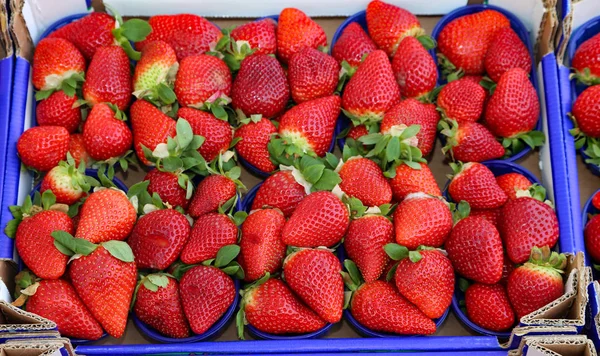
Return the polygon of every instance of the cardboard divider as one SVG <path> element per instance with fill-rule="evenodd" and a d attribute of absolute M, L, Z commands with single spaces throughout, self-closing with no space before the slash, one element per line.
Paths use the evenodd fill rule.
<path fill-rule="evenodd" d="M 518 349 L 509 352 L 509 356 L 519 356 L 523 355 L 532 356 L 540 356 L 544 355 L 557 356 L 596 356 L 597 354 L 593 343 L 584 335 L 575 335 L 571 336 L 565 335 L 552 335 L 550 336 L 528 336 L 523 339 Z"/>
<path fill-rule="evenodd" d="M 44 332 L 57 329 L 56 323 L 32 313 L 27 312 L 4 301 L 0 301 L 0 339 L 1 337 L 1 333 L 10 332 L 8 333 L 21 332 L 42 331 Z"/>

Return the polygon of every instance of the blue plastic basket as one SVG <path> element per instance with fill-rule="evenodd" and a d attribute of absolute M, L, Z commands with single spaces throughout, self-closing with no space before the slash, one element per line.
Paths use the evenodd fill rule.
<path fill-rule="evenodd" d="M 15 60 L 14 56 L 12 56 L 0 60 L 0 92 L 6 93 L 0 97 L 0 188 L 4 185 L 4 173 L 6 166 L 6 161 L 8 137 L 10 112 L 12 94 L 13 74 Z M 0 206 L 3 200 L 3 193 L 4 189 L 0 189 L 0 204 Z M 0 209 L 0 218 L 4 210 L 6 209 Z"/>

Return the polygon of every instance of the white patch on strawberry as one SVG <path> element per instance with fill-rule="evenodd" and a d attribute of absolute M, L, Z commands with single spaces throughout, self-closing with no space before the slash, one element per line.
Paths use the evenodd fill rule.
<path fill-rule="evenodd" d="M 230 150 L 228 150 L 222 154 L 222 161 L 225 163 L 229 161 L 229 160 L 235 156 L 235 152 Z"/>
<path fill-rule="evenodd" d="M 337 166 L 336 167 L 334 171 L 337 173 L 339 173 L 339 172 L 343 166 L 345 162 L 344 163 L 343 159 L 340 159 Z"/>
<path fill-rule="evenodd" d="M 531 197 L 531 192 L 530 194 L 529 190 L 517 190 L 516 192 L 516 196 L 517 198 L 526 197 Z"/>
<path fill-rule="evenodd" d="M 405 198 L 405 200 L 414 199 L 432 198 L 431 196 L 425 193 L 419 192 L 415 193 L 412 193 L 408 194 Z"/>
<path fill-rule="evenodd" d="M 365 216 L 366 215 L 370 214 L 377 215 L 381 214 L 381 209 L 377 206 L 371 206 L 373 207 L 368 207 L 365 212 Z"/>
<path fill-rule="evenodd" d="M 345 194 L 345 193 L 338 184 L 332 189 L 332 193 L 336 196 L 341 200 L 342 200 Z"/>
<path fill-rule="evenodd" d="M 138 211 L 139 203 L 139 201 L 138 196 L 132 196 L 129 200 L 133 207 L 134 207 L 135 211 Z"/>
<path fill-rule="evenodd" d="M 294 178 L 297 183 L 304 187 L 306 195 L 312 194 L 311 193 L 312 184 L 306 180 L 302 174 L 299 170 L 292 166 L 290 166 L 280 165 L 280 170 L 283 171 L 291 171 Z"/>
<path fill-rule="evenodd" d="M 549 206 L 554 210 L 555 208 L 554 203 L 549 200 L 545 200 L 544 203 Z"/>
<path fill-rule="evenodd" d="M 234 51 L 237 53 L 241 53 L 242 51 L 242 46 L 246 45 L 249 47 L 251 47 L 250 43 L 247 41 L 241 40 L 238 40 L 234 41 L 236 48 Z"/>
<path fill-rule="evenodd" d="M 69 263 L 82 257 L 84 255 L 78 254 L 76 254 L 72 256 L 71 257 L 68 261 L 67 264 L 69 264 Z"/>
<path fill-rule="evenodd" d="M 161 210 L 158 207 L 152 204 L 146 204 L 145 206 L 144 204 L 143 210 L 144 214 L 148 214 L 154 211 Z"/>
<path fill-rule="evenodd" d="M 186 214 L 184 216 L 188 221 L 190 225 L 190 227 L 193 227 L 194 223 L 194 221 L 192 217 L 190 215 Z"/>
<path fill-rule="evenodd" d="M 60 74 L 54 74 L 48 75 L 45 77 L 45 81 L 44 85 L 41 89 L 41 90 L 45 90 L 54 89 L 58 88 L 65 79 L 69 78 L 75 74 L 79 73 L 78 72 L 73 70 L 68 70 L 59 75 Z"/>
<path fill-rule="evenodd" d="M 33 296 L 36 292 L 40 284 L 39 283 L 35 283 L 20 291 L 22 295 L 23 294 L 29 296 Z"/>
<path fill-rule="evenodd" d="M 169 157 L 169 153 L 168 148 L 166 143 L 161 143 L 156 146 L 152 153 L 154 157 L 162 159 Z"/>
<path fill-rule="evenodd" d="M 94 187 L 93 192 L 97 192 L 103 190 L 108 189 L 107 187 L 99 186 L 98 187 Z"/>
<path fill-rule="evenodd" d="M 401 135 L 407 127 L 406 125 L 402 124 L 400 125 L 395 125 L 390 128 L 388 132 L 389 135 L 396 137 Z M 413 136 L 401 141 L 411 146 L 417 147 L 419 142 L 417 137 Z"/>

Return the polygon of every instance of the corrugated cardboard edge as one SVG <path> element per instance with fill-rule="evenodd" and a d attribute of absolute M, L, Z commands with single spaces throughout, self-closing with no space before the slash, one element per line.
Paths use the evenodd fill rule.
<path fill-rule="evenodd" d="M 34 49 L 32 40 L 24 18 L 22 12 L 24 0 L 10 0 L 11 8 L 10 29 L 13 40 L 14 41 L 15 53 L 18 57 L 24 58 L 31 63 L 33 56 L 33 51 Z"/>
<path fill-rule="evenodd" d="M 511 356 L 531 355 L 529 356 L 548 355 L 573 356 L 597 356 L 596 350 L 592 342 L 584 335 L 548 335 L 546 336 L 526 336 L 522 339 L 518 349 L 512 350 L 508 353 Z"/>
<path fill-rule="evenodd" d="M 29 312 L 27 312 L 4 301 L 0 301 L 0 332 L 28 331 L 55 330 L 57 326 L 54 322 Z"/>
<path fill-rule="evenodd" d="M 22 344 L 18 344 L 8 345 L 6 344 L 0 345 L 0 356 L 48 356 L 61 355 L 60 351 L 62 348 L 61 344 L 51 343 L 40 345 L 36 345 L 24 343 Z"/>
<path fill-rule="evenodd" d="M 576 327 L 572 326 L 529 326 L 523 327 L 519 326 L 514 328 L 509 339 L 506 343 L 500 345 L 502 348 L 510 350 L 518 349 L 524 337 L 528 336 L 551 335 L 577 335 L 578 331 Z"/>
<path fill-rule="evenodd" d="M 544 2 L 544 13 L 542 17 L 534 46 L 534 54 L 536 58 L 536 63 L 539 63 L 544 56 L 554 51 L 554 39 L 556 35 L 556 31 L 558 26 L 558 20 L 555 6 L 555 2 Z"/>
<path fill-rule="evenodd" d="M 27 331 L 19 332 L 10 332 L 0 333 L 0 342 L 5 343 L 10 340 L 27 339 L 54 339 L 61 338 L 60 332 L 53 330 L 42 330 L 44 331 L 34 332 Z"/>
<path fill-rule="evenodd" d="M 51 346 L 51 347 L 56 346 L 61 347 L 65 349 L 69 355 L 76 355 L 75 350 L 72 345 L 68 338 L 50 338 L 46 339 L 29 339 L 13 340 L 9 340 L 5 345 L 10 346 L 17 345 L 26 347 L 35 346 L 40 346 L 44 347 Z"/>
<path fill-rule="evenodd" d="M 8 58 L 13 56 L 13 45 L 11 37 L 9 31 L 9 22 L 7 5 L 5 1 L 1 1 L 0 4 L 0 59 Z"/>

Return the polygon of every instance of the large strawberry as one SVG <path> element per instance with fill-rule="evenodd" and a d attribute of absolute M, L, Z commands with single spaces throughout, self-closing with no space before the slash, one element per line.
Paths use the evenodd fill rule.
<path fill-rule="evenodd" d="M 341 264 L 335 255 L 331 252 L 327 250 L 311 249 L 304 249 L 293 253 L 286 258 L 283 268 L 286 281 L 292 290 L 313 310 L 324 320 L 331 323 L 335 323 L 341 321 L 344 296 L 344 284 L 341 273 Z"/>
<path fill-rule="evenodd" d="M 455 202 L 466 201 L 472 208 L 479 209 L 488 209 L 500 207 L 508 200 L 507 196 L 497 183 L 493 173 L 484 164 L 473 162 L 463 164 L 451 164 L 455 173 L 448 187 L 448 192 L 450 196 Z"/>
<path fill-rule="evenodd" d="M 437 105 L 444 118 L 454 120 L 459 124 L 478 121 L 481 117 L 483 113 L 485 103 L 487 98 L 487 94 L 485 90 L 481 85 L 470 78 L 466 77 L 450 82 L 441 89 L 437 98 Z"/>
<path fill-rule="evenodd" d="M 299 103 L 323 97 L 332 95 L 337 87 L 340 67 L 334 58 L 314 48 L 306 47 L 292 56 L 288 64 L 288 76 L 292 97 L 296 103 Z"/>
<path fill-rule="evenodd" d="M 168 138 L 176 136 L 176 122 L 150 103 L 144 100 L 137 100 L 132 105 L 130 109 L 131 123 L 133 135 L 133 144 L 137 155 L 141 162 L 147 165 L 152 163 L 146 158 L 142 147 L 145 147 L 152 151 L 161 143 L 166 143 Z"/>
<path fill-rule="evenodd" d="M 426 32 L 421 28 L 419 21 L 416 16 L 404 9 L 378 0 L 369 2 L 366 11 L 366 17 L 368 29 L 370 36 L 380 49 L 384 50 L 388 56 L 392 57 L 395 53 L 401 41 L 408 36 L 420 36 Z"/>
<path fill-rule="evenodd" d="M 416 169 L 406 164 L 400 164 L 396 166 L 395 175 L 390 180 L 390 185 L 392 189 L 394 199 L 399 202 L 405 199 L 408 194 L 421 192 L 433 196 L 441 196 L 442 194 L 436 181 L 429 167 L 426 163 L 418 163 L 421 169 Z"/>
<path fill-rule="evenodd" d="M 498 30 L 490 44 L 485 57 L 485 70 L 487 74 L 493 81 L 498 82 L 503 74 L 507 71 L 513 68 L 520 68 L 529 73 L 531 70 L 531 65 L 532 61 L 528 49 L 515 32 L 509 27 L 505 27 Z"/>
<path fill-rule="evenodd" d="M 205 103 L 212 103 L 221 97 L 230 97 L 232 82 L 230 70 L 222 60 L 216 57 L 208 55 L 201 54 L 184 58 L 181 62 L 176 77 L 174 89 L 178 100 L 182 107 L 191 106 L 198 108 L 205 106 Z"/>
<path fill-rule="evenodd" d="M 277 38 L 277 55 L 283 63 L 287 63 L 297 52 L 306 47 L 316 48 L 327 45 L 327 38 L 325 33 L 321 26 L 314 21 L 303 12 L 295 8 L 286 8 L 281 11 L 278 19 Z"/>
<path fill-rule="evenodd" d="M 421 193 L 411 193 L 399 204 L 394 214 L 395 238 L 397 243 L 412 250 L 422 245 L 434 247 L 439 247 L 443 245 L 449 234 L 452 228 L 452 214 L 446 202 L 441 198 L 434 197 Z"/>
<path fill-rule="evenodd" d="M 574 69 L 576 73 L 574 75 L 579 81 L 587 85 L 592 85 L 600 83 L 600 63 L 599 56 L 600 52 L 598 44 L 600 44 L 600 35 L 597 34 L 584 42 L 578 47 L 571 61 L 571 65 Z"/>
<path fill-rule="evenodd" d="M 145 46 L 140 59 L 136 65 L 133 78 L 133 94 L 138 98 L 146 98 L 151 101 L 167 104 L 172 104 L 176 99 L 175 95 L 172 88 L 176 73 L 179 67 L 174 49 L 167 43 L 163 41 L 154 41 Z"/>
<path fill-rule="evenodd" d="M 339 185 L 342 191 L 348 196 L 357 198 L 366 206 L 378 206 L 384 204 L 390 203 L 392 198 L 392 190 L 382 171 L 377 164 L 369 159 L 357 156 L 348 159 L 339 170 L 341 181 Z M 370 182 L 367 187 L 364 182 Z"/>
<path fill-rule="evenodd" d="M 196 218 L 207 213 L 214 212 L 229 200 L 235 197 L 236 193 L 236 183 L 231 179 L 222 175 L 217 174 L 215 175 L 211 175 L 203 179 L 199 184 L 190 203 L 188 212 L 192 217 Z"/>
<path fill-rule="evenodd" d="M 233 29 L 230 34 L 231 38 L 239 44 L 243 41 L 247 42 L 251 50 L 254 50 L 253 54 L 276 54 L 277 41 L 276 34 L 277 25 L 273 20 L 269 18 L 255 21 L 244 24 Z"/>
<path fill-rule="evenodd" d="M 83 137 L 86 150 L 91 157 L 98 161 L 107 161 L 124 156 L 131 147 L 133 140 L 133 136 L 131 131 L 124 121 L 126 118 L 120 111 L 114 112 L 112 108 L 106 103 L 99 103 L 94 106 L 86 120 L 83 129 Z"/>
<path fill-rule="evenodd" d="M 32 70 L 32 79 L 34 87 L 38 90 L 46 91 L 50 92 L 57 89 L 61 89 L 66 90 L 66 94 L 71 97 L 74 96 L 77 83 L 83 80 L 83 76 L 85 69 L 85 60 L 77 48 L 70 42 L 64 39 L 56 38 L 45 38 L 40 41 L 36 47 L 33 59 Z"/>
<path fill-rule="evenodd" d="M 206 138 L 198 150 L 207 162 L 213 161 L 220 154 L 225 152 L 229 147 L 233 138 L 233 131 L 228 122 L 217 118 L 211 113 L 191 108 L 182 107 L 178 111 L 177 116 L 188 121 L 192 129 L 194 135 L 198 135 Z"/>
<path fill-rule="evenodd" d="M 256 193 L 251 209 L 255 210 L 268 207 L 278 209 L 282 211 L 285 217 L 290 217 L 298 205 L 304 198 L 306 194 L 304 187 L 297 182 L 293 176 L 292 171 L 286 170 L 279 171 L 268 177 L 262 184 Z"/>
<path fill-rule="evenodd" d="M 86 78 L 83 87 L 83 95 L 85 100 L 91 105 L 95 105 L 101 103 L 110 103 L 115 105 L 120 110 L 126 110 L 131 102 L 132 86 L 129 58 L 123 49 L 117 46 L 108 46 L 97 49 L 86 73 Z"/>
<path fill-rule="evenodd" d="M 392 68 L 400 89 L 401 97 L 408 98 L 420 98 L 425 97 L 428 93 L 434 89 L 437 83 L 438 75 L 437 67 L 434 60 L 427 50 L 430 49 L 425 47 L 416 37 L 408 36 L 402 39 L 392 60 Z M 426 45 L 431 46 L 428 42 Z"/>
<path fill-rule="evenodd" d="M 366 215 L 351 222 L 348 229 L 344 242 L 344 247 L 349 258 L 355 262 L 363 277 L 367 283 L 377 280 L 382 274 L 386 266 L 390 260 L 384 249 L 385 244 L 393 242 L 394 226 L 387 217 L 379 215 Z"/>
<path fill-rule="evenodd" d="M 277 131 L 276 127 L 269 119 L 262 117 L 260 118 L 252 117 L 241 120 L 241 125 L 235 130 L 234 139 L 239 137 L 240 141 L 235 146 L 237 154 L 253 166 L 264 172 L 271 172 L 275 170 L 275 166 L 270 159 L 270 154 L 268 150 L 268 144 L 271 138 Z"/>
<path fill-rule="evenodd" d="M 485 329 L 497 332 L 503 332 L 509 330 L 514 324 L 515 320 L 515 316 L 511 306 L 504 286 L 497 284 L 492 285 L 480 284 L 474 284 L 469 286 L 465 293 L 465 303 L 468 317 L 472 322 Z"/>
<path fill-rule="evenodd" d="M 600 262 L 600 215 L 594 215 L 587 223 L 584 230 L 584 234 L 586 247 L 586 251 L 590 254 L 591 257 L 594 262 Z"/>
<path fill-rule="evenodd" d="M 43 192 L 49 190 L 53 193 L 56 198 L 56 202 L 60 204 L 73 205 L 89 192 L 92 186 L 97 186 L 99 182 L 85 174 L 85 164 L 81 164 L 77 167 L 72 157 L 68 156 L 67 162 L 61 161 L 58 166 L 51 169 L 44 177 L 41 184 L 40 191 Z"/>
<path fill-rule="evenodd" d="M 518 198 L 518 191 L 527 191 L 534 185 L 528 178 L 523 175 L 519 173 L 511 172 L 513 173 L 508 173 L 495 177 L 498 184 L 505 192 L 509 199 L 513 200 Z"/>
<path fill-rule="evenodd" d="M 575 99 L 572 108 L 571 117 L 575 122 L 576 128 L 570 131 L 577 138 L 581 135 L 587 137 L 596 138 L 600 138 L 600 86 L 595 85 L 587 88 Z"/>
<path fill-rule="evenodd" d="M 476 217 L 474 216 L 480 217 L 488 221 L 494 225 L 498 230 L 499 226 L 499 222 L 501 218 L 502 211 L 502 207 L 491 209 L 471 209 L 469 216 Z"/>
<path fill-rule="evenodd" d="M 186 210 L 189 204 L 189 200 L 186 189 L 179 184 L 179 176 L 175 173 L 162 171 L 157 169 L 154 169 L 147 173 L 144 179 L 145 180 L 149 181 L 147 189 L 148 193 L 152 196 L 156 192 L 163 202 L 175 207 L 180 207 Z"/>
<path fill-rule="evenodd" d="M 461 123 L 451 120 L 450 122 L 444 121 L 440 122 L 441 134 L 446 136 L 446 145 L 441 149 L 445 153 L 449 153 L 453 160 L 465 162 L 481 162 L 503 157 L 505 153 L 505 149 L 492 133 L 484 126 L 476 122 L 465 122 Z"/>
<path fill-rule="evenodd" d="M 332 55 L 342 66 L 342 62 L 345 61 L 355 69 L 361 64 L 363 56 L 377 50 L 377 47 L 362 27 L 357 22 L 352 22 L 344 29 L 332 49 Z"/>
<path fill-rule="evenodd" d="M 58 165 L 60 161 L 65 159 L 69 146 L 70 139 L 68 131 L 64 127 L 56 126 L 40 126 L 27 129 L 19 138 L 17 142 L 17 151 L 22 163 L 28 167 L 42 172 L 47 171 Z"/>
<path fill-rule="evenodd" d="M 88 167 L 92 160 L 86 150 L 84 145 L 83 134 L 71 134 L 69 140 L 68 153 L 72 156 L 74 160 L 76 165 L 79 166 L 81 162 L 85 162 L 86 167 L 87 165 Z"/>
<path fill-rule="evenodd" d="M 81 110 L 76 105 L 77 98 L 75 95 L 69 96 L 63 91 L 56 91 L 47 98 L 37 103 L 36 110 L 36 119 L 39 126 L 61 126 L 68 130 L 70 134 L 76 131 L 81 123 Z"/>
<path fill-rule="evenodd" d="M 236 244 L 238 239 L 238 228 L 230 216 L 222 213 L 209 213 L 201 216 L 195 221 L 187 242 L 181 253 L 181 261 L 186 264 L 196 264 L 211 259 L 216 258 L 218 251 L 224 246 Z"/>

